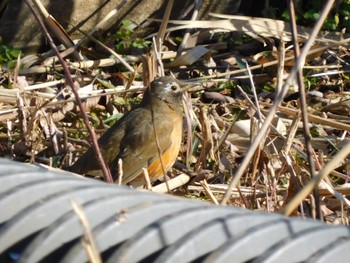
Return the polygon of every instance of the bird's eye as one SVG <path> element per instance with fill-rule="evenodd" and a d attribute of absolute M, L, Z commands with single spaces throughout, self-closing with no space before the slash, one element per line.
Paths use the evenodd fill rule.
<path fill-rule="evenodd" d="M 172 91 L 177 91 L 177 89 L 178 89 L 176 85 L 171 85 L 171 87 L 170 87 Z"/>

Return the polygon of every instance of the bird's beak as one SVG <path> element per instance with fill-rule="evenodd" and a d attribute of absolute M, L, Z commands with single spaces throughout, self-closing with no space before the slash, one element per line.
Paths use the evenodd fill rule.
<path fill-rule="evenodd" d="M 190 82 L 186 82 L 180 81 L 181 91 L 184 92 L 194 87 L 199 86 L 202 84 L 200 83 Z"/>

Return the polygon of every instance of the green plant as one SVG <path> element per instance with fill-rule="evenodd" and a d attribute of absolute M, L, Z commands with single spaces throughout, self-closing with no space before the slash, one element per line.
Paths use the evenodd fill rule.
<path fill-rule="evenodd" d="M 13 60 L 17 59 L 21 51 L 15 48 L 8 46 L 4 45 L 0 45 L 0 64 L 8 63 L 9 62 Z"/>
<path fill-rule="evenodd" d="M 349 32 L 350 30 L 350 0 L 344 0 L 335 8 L 331 12 L 328 16 L 323 26 L 323 30 L 335 30 Z M 326 1 L 322 0 L 313 0 L 311 1 L 298 1 L 296 7 L 296 20 L 299 25 L 308 26 L 315 23 L 319 19 L 322 8 Z M 289 12 L 287 8 L 282 14 L 282 18 L 287 21 L 291 20 L 290 19 Z"/>
<path fill-rule="evenodd" d="M 145 49 L 149 47 L 151 43 L 152 42 L 138 37 L 133 37 L 134 30 L 136 26 L 136 25 L 129 20 L 123 20 L 121 24 L 122 24 L 118 31 L 115 34 L 115 40 L 119 43 L 117 44 L 116 45 L 116 50 L 120 51 L 123 50 L 130 48 Z"/>

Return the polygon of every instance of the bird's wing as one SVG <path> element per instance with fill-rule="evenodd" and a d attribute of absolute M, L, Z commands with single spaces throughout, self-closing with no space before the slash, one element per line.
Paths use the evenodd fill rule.
<path fill-rule="evenodd" d="M 124 184 L 131 182 L 142 172 L 142 168 L 145 168 L 156 159 L 158 159 L 158 150 L 152 120 L 151 111 L 136 115 L 133 120 L 138 125 L 127 125 L 124 136 L 120 146 L 120 153 L 114 161 L 111 167 L 112 173 L 117 172 L 117 163 L 119 158 L 122 159 L 123 171 L 123 175 L 122 180 Z M 154 122 L 156 125 L 157 136 L 161 153 L 165 152 L 170 147 L 172 143 L 170 136 L 174 128 L 174 124 L 172 118 L 162 114 L 154 114 Z"/>
<path fill-rule="evenodd" d="M 129 119 L 132 119 L 134 114 L 138 115 L 138 112 L 143 112 L 142 108 L 138 108 L 127 113 L 111 127 L 99 138 L 98 143 L 105 163 L 109 166 L 119 153 L 119 146 L 122 139 L 124 137 L 126 125 Z M 102 172 L 99 165 L 94 151 L 91 146 L 72 166 L 67 168 L 69 171 L 81 174 L 87 174 L 95 176 L 102 176 Z"/>

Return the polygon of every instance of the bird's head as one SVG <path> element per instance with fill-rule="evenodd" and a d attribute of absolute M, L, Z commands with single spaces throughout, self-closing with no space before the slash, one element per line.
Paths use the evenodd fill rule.
<path fill-rule="evenodd" d="M 156 79 L 151 83 L 151 93 L 156 94 L 171 94 L 177 96 L 181 96 L 182 93 L 182 89 L 187 86 L 187 84 L 172 77 L 168 76 L 164 76 Z"/>
<path fill-rule="evenodd" d="M 150 88 L 145 92 L 144 99 L 146 100 L 156 98 L 161 101 L 166 102 L 170 104 L 181 104 L 182 95 L 184 90 L 186 90 L 189 85 L 186 83 L 169 76 L 166 76 L 155 79 L 153 82 L 151 82 Z"/>

